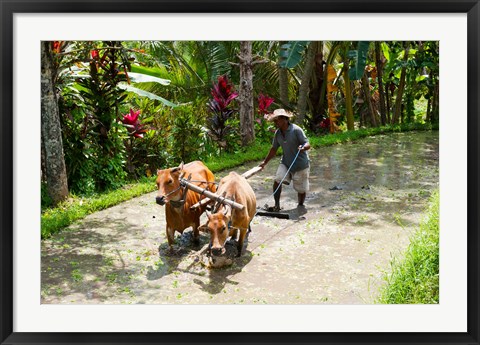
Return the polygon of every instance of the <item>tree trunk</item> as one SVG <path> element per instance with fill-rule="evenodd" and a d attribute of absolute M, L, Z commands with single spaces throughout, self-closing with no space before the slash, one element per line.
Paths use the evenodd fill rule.
<path fill-rule="evenodd" d="M 322 86 L 324 82 L 324 65 L 325 65 L 323 53 L 323 42 L 319 41 L 317 45 L 317 50 L 315 56 L 314 70 L 312 74 L 311 83 L 311 87 L 309 95 L 310 101 L 312 105 L 312 120 L 310 124 L 309 122 L 309 126 L 313 131 L 323 119 L 323 115 L 326 109 L 321 103 L 321 94 Z"/>
<path fill-rule="evenodd" d="M 315 54 L 317 50 L 318 42 L 312 41 L 309 45 L 307 49 L 305 64 L 300 87 L 299 92 L 297 107 L 297 124 L 303 124 L 305 118 L 306 112 L 310 81 L 312 74 L 315 62 Z"/>
<path fill-rule="evenodd" d="M 387 84 L 386 97 L 386 111 L 387 123 L 391 123 L 391 110 L 390 112 L 391 106 L 391 99 L 389 90 L 388 85 L 390 84 Z"/>
<path fill-rule="evenodd" d="M 239 94 L 241 138 L 242 146 L 247 146 L 255 140 L 254 121 L 253 90 L 252 49 L 252 41 L 242 41 L 240 44 L 240 53 L 239 57 L 240 61 L 240 81 Z"/>
<path fill-rule="evenodd" d="M 323 83 L 321 84 L 320 91 L 319 108 L 322 115 L 328 111 L 327 89 L 328 81 L 327 83 L 328 75 L 328 65 L 332 64 L 336 56 L 338 51 L 342 45 L 342 42 L 334 42 L 331 47 L 325 63 L 323 68 L 323 79 L 322 77 Z"/>
<path fill-rule="evenodd" d="M 433 123 L 431 117 L 431 111 L 432 97 L 429 97 L 427 104 L 426 115 L 426 122 Z"/>
<path fill-rule="evenodd" d="M 364 96 L 364 102 L 367 104 L 370 117 L 370 122 L 372 127 L 377 127 L 377 123 L 376 119 L 375 110 L 372 101 L 370 90 L 368 77 L 367 76 L 365 71 L 362 77 L 362 85 Z"/>
<path fill-rule="evenodd" d="M 285 107 L 288 107 L 289 103 L 288 80 L 288 72 L 287 68 L 278 67 L 279 81 L 279 86 L 280 100 L 281 104 Z M 288 42 L 280 41 L 282 42 L 279 42 L 280 46 Z"/>
<path fill-rule="evenodd" d="M 48 193 L 55 205 L 67 198 L 68 194 L 67 176 L 64 158 L 60 118 L 58 105 L 54 82 L 55 72 L 51 52 L 51 42 L 45 41 L 41 43 L 41 134 L 45 157 L 45 166 L 47 186 Z"/>
<path fill-rule="evenodd" d="M 392 124 L 397 124 L 400 117 L 401 116 L 403 100 L 403 95 L 405 87 L 406 75 L 406 63 L 408 59 L 409 51 L 409 42 L 406 42 L 405 53 L 403 61 L 405 65 L 402 67 L 400 80 L 398 89 L 396 97 L 394 114 L 392 120 Z"/>
<path fill-rule="evenodd" d="M 349 76 L 349 60 L 346 51 L 344 57 L 343 80 L 344 78 L 345 96 L 346 115 L 347 123 L 347 129 L 350 131 L 354 130 L 354 124 L 353 105 L 353 100 L 351 88 L 351 82 Z"/>
<path fill-rule="evenodd" d="M 380 42 L 376 41 L 375 44 L 376 63 L 377 71 L 377 75 L 379 90 L 380 112 L 381 118 L 381 122 L 382 126 L 385 126 L 387 122 L 386 110 L 385 89 L 383 83 L 383 63 L 381 57 Z"/>
<path fill-rule="evenodd" d="M 435 123 L 439 121 L 439 83 L 437 79 L 435 82 L 433 99 L 432 101 L 431 120 L 431 124 Z"/>

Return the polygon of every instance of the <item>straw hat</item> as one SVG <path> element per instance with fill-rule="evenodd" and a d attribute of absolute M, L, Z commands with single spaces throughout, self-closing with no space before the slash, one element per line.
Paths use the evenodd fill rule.
<path fill-rule="evenodd" d="M 268 121 L 272 121 L 276 118 L 280 116 L 284 116 L 288 118 L 294 117 L 292 116 L 294 115 L 288 112 L 284 109 L 275 109 L 273 113 L 268 115 Z"/>

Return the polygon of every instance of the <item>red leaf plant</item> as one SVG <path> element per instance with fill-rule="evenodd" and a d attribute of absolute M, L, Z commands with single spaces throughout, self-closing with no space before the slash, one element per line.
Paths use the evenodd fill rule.
<path fill-rule="evenodd" d="M 96 50 L 91 50 L 91 56 L 93 60 L 94 58 L 96 61 L 99 57 L 99 51 L 95 49 Z"/>
<path fill-rule="evenodd" d="M 212 115 L 207 120 L 207 124 L 208 132 L 215 142 L 217 142 L 221 148 L 226 148 L 227 144 L 226 139 L 228 133 L 232 131 L 231 126 L 227 125 L 227 121 L 235 114 L 236 109 L 232 108 L 232 101 L 238 97 L 238 92 L 234 92 L 234 86 L 229 81 L 226 75 L 221 75 L 218 79 L 217 83 L 213 84 L 211 92 L 213 98 L 208 101 L 207 105 Z"/>
<path fill-rule="evenodd" d="M 61 53 L 62 49 L 64 45 L 64 42 L 62 41 L 53 41 L 53 44 L 52 48 L 53 52 L 57 53 L 57 54 Z"/>
<path fill-rule="evenodd" d="M 124 115 L 122 120 L 123 124 L 127 127 L 128 132 L 132 135 L 137 138 L 143 138 L 144 134 L 146 131 L 144 127 L 140 122 L 138 118 L 140 113 L 140 110 L 135 111 L 131 108 L 128 114 Z"/>
<path fill-rule="evenodd" d="M 233 100 L 238 97 L 238 92 L 233 92 L 233 85 L 229 83 L 227 76 L 223 74 L 223 76 L 218 77 L 218 83 L 214 84 L 211 93 L 214 99 L 216 107 L 218 111 L 224 111 Z"/>
<path fill-rule="evenodd" d="M 321 120 L 319 127 L 320 125 L 320 128 L 327 129 L 330 127 L 330 119 L 328 118 Z"/>
<path fill-rule="evenodd" d="M 274 102 L 274 98 L 272 98 L 268 96 L 261 93 L 260 93 L 258 97 L 258 112 L 261 117 L 256 119 L 257 123 L 261 124 L 262 120 L 261 118 L 262 118 L 266 119 L 270 111 L 268 109 L 270 105 Z"/>

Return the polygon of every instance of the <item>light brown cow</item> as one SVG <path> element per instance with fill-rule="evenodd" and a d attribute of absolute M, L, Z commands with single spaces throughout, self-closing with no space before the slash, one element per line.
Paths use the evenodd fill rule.
<path fill-rule="evenodd" d="M 206 226 L 211 235 L 210 244 L 211 255 L 219 256 L 225 253 L 225 244 L 229 236 L 236 239 L 238 230 L 239 234 L 237 243 L 238 251 L 238 256 L 242 254 L 243 244 L 247 232 L 250 228 L 250 223 L 256 212 L 256 198 L 252 188 L 245 178 L 234 172 L 230 172 L 226 177 L 222 178 L 218 187 L 217 194 L 226 196 L 225 198 L 230 199 L 245 206 L 243 210 L 233 209 L 230 206 L 222 204 L 216 212 L 212 214 L 207 211 L 208 220 Z"/>
<path fill-rule="evenodd" d="M 182 233 L 187 228 L 191 226 L 193 230 L 194 241 L 197 245 L 199 241 L 199 232 L 200 216 L 204 212 L 206 205 L 195 210 L 190 210 L 191 206 L 200 201 L 203 196 L 180 185 L 180 176 L 187 178 L 191 175 L 191 181 L 202 188 L 206 188 L 212 192 L 216 191 L 215 179 L 213 174 L 201 161 L 195 161 L 184 165 L 182 162 L 179 167 L 157 171 L 157 177 L 156 181 L 158 192 L 156 199 L 157 204 L 161 205 L 165 205 L 166 225 L 166 235 L 171 249 L 174 242 L 174 237 L 175 231 Z"/>

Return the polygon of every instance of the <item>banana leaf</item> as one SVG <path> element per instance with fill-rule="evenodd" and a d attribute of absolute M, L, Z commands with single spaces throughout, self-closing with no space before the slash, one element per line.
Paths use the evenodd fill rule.
<path fill-rule="evenodd" d="M 292 41 L 281 46 L 280 51 L 280 59 L 279 66 L 283 68 L 292 68 L 296 66 L 302 59 L 303 54 L 305 50 L 309 43 L 309 41 Z"/>
<path fill-rule="evenodd" d="M 158 67 L 151 67 L 136 65 L 131 65 L 131 68 L 129 73 L 133 72 L 134 73 L 144 74 L 147 75 L 160 78 L 163 78 L 166 74 L 165 70 L 162 69 Z"/>
<path fill-rule="evenodd" d="M 390 49 L 388 45 L 384 42 L 381 43 L 381 48 L 384 56 L 387 61 L 390 61 Z"/>
<path fill-rule="evenodd" d="M 164 79 L 145 74 L 141 73 L 139 73 L 129 72 L 128 75 L 132 82 L 136 83 L 147 82 L 154 82 L 158 83 L 162 85 L 169 85 L 171 81 L 169 80 Z"/>
<path fill-rule="evenodd" d="M 132 92 L 142 97 L 146 97 L 152 99 L 157 100 L 161 102 L 165 105 L 171 107 L 176 107 L 179 105 L 174 103 L 173 103 L 159 96 L 149 92 L 132 86 L 127 84 L 126 84 L 121 83 L 117 85 L 118 87 L 125 90 L 129 92 Z"/>
<path fill-rule="evenodd" d="M 364 73 L 370 42 L 368 41 L 359 41 L 357 45 L 357 50 L 349 51 L 348 55 L 351 60 L 353 60 L 355 65 L 349 69 L 349 76 L 351 80 L 357 80 L 361 79 Z"/>

